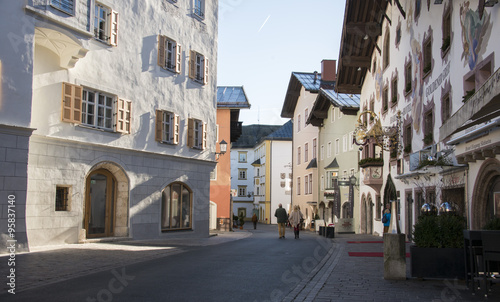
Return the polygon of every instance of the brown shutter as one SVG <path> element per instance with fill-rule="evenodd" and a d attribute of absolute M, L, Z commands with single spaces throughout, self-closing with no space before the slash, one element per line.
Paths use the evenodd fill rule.
<path fill-rule="evenodd" d="M 162 132 L 163 126 L 162 128 L 163 118 L 163 111 L 159 110 L 156 110 L 155 136 L 155 140 L 161 142 L 162 140 Z"/>
<path fill-rule="evenodd" d="M 179 115 L 174 114 L 173 129 L 173 144 L 179 144 L 179 126 L 180 120 Z"/>
<path fill-rule="evenodd" d="M 202 135 L 202 150 L 205 150 L 207 147 L 207 123 L 204 122 L 203 124 Z"/>
<path fill-rule="evenodd" d="M 62 83 L 62 112 L 61 117 L 62 121 L 72 123 L 81 123 L 82 111 L 82 87 L 75 85 L 67 83 Z"/>
<path fill-rule="evenodd" d="M 158 35 L 158 65 L 162 67 L 163 69 L 165 66 L 165 47 L 166 37 L 161 35 Z"/>
<path fill-rule="evenodd" d="M 109 34 L 110 40 L 110 44 L 113 46 L 117 46 L 118 32 L 118 12 L 117 12 L 113 10 L 111 11 L 110 20 L 110 27 L 109 25 L 110 30 Z"/>
<path fill-rule="evenodd" d="M 193 148 L 194 146 L 194 119 L 190 118 L 188 120 L 188 128 L 187 143 L 188 147 Z"/>
<path fill-rule="evenodd" d="M 116 111 L 117 112 L 116 121 L 116 131 L 122 133 L 130 133 L 131 129 L 130 125 L 131 123 L 131 101 L 124 100 L 122 99 L 118 99 Z"/>
<path fill-rule="evenodd" d="M 209 72 L 209 63 L 207 58 L 205 56 L 204 61 L 204 72 L 203 83 L 205 86 L 208 82 Z"/>
<path fill-rule="evenodd" d="M 176 43 L 176 60 L 175 71 L 176 73 L 180 73 L 181 71 L 182 53 L 182 48 L 180 44 L 178 43 Z"/>
<path fill-rule="evenodd" d="M 194 79 L 195 79 L 196 75 L 196 52 L 192 50 L 190 50 L 189 65 L 189 78 Z"/>

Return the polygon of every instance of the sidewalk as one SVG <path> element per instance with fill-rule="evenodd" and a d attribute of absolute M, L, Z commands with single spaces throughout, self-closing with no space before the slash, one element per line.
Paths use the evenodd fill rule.
<path fill-rule="evenodd" d="M 22 291 L 90 274 L 96 272 L 109 270 L 113 268 L 184 252 L 189 246 L 208 246 L 241 239 L 251 236 L 251 232 L 217 232 L 206 238 L 174 238 L 155 240 L 131 240 L 111 242 L 103 242 L 34 247 L 30 252 L 16 254 L 16 282 L 17 286 L 16 292 Z M 2 254 L 0 258 L 2 265 L 7 263 L 8 255 Z M 1 289 L 2 293 L 8 290 L 6 283 L 2 282 Z M 5 273 L 3 267 L 1 273 Z"/>
<path fill-rule="evenodd" d="M 500 301 L 500 289 L 498 285 L 494 287 L 486 299 L 481 291 L 477 292 L 475 296 L 467 289 L 463 280 L 422 280 L 410 278 L 410 258 L 407 258 L 407 280 L 397 281 L 383 279 L 384 268 L 383 257 L 366 257 L 350 256 L 349 252 L 367 253 L 375 255 L 383 251 L 383 239 L 377 236 L 365 235 L 340 235 L 336 234 L 336 238 L 332 239 L 334 243 L 328 254 L 318 266 L 281 301 L 313 301 L 317 302 L 336 301 L 477 301 Z M 409 244 L 407 244 L 407 252 L 409 252 Z"/>

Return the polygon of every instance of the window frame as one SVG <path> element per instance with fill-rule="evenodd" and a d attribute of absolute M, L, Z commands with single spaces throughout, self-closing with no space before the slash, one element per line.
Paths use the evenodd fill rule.
<path fill-rule="evenodd" d="M 238 151 L 238 162 L 241 163 L 246 163 L 247 161 L 247 152 Z M 244 156 L 244 158 L 242 161 L 242 156 Z M 259 176 L 258 174 L 257 176 Z"/>
<path fill-rule="evenodd" d="M 163 143 L 175 145 L 179 144 L 180 122 L 180 116 L 171 111 L 163 110 L 156 110 L 156 131 L 155 140 L 161 143 Z"/>
<path fill-rule="evenodd" d="M 238 179 L 241 180 L 246 180 L 247 178 L 247 169 L 245 168 L 238 168 Z"/>
<path fill-rule="evenodd" d="M 82 115 L 81 124 L 84 126 L 97 129 L 108 131 L 114 131 L 117 129 L 113 126 L 115 123 L 115 114 L 116 112 L 115 105 L 117 101 L 117 96 L 111 94 L 96 90 L 86 87 L 82 87 Z M 90 102 L 89 97 L 92 93 L 93 97 L 93 104 Z M 93 113 L 89 113 L 89 109 L 92 105 L 93 107 Z M 104 120 L 104 126 L 99 123 L 99 119 Z M 101 97 L 104 97 L 104 103 L 100 105 Z M 89 123 L 89 117 L 92 117 L 93 121 L 92 123 Z M 108 120 L 110 127 L 106 126 Z M 104 114 L 100 114 L 101 109 Z M 108 99 L 110 102 L 108 105 Z"/>
<path fill-rule="evenodd" d="M 174 231 L 185 230 L 189 230 L 193 228 L 193 192 L 188 186 L 181 182 L 173 182 L 165 187 L 162 191 L 161 203 L 160 222 L 160 227 L 162 232 Z M 189 200 L 185 202 L 189 205 L 188 221 L 189 226 L 183 226 L 184 222 L 182 216 L 179 222 L 179 227 L 172 226 L 173 219 L 172 215 L 175 215 L 172 201 L 177 200 L 177 204 L 178 212 L 182 214 L 184 199 L 183 195 L 184 195 L 186 191 L 188 194 L 188 198 Z M 173 186 L 178 186 L 176 185 L 180 186 L 180 194 L 177 199 L 175 199 L 171 196 L 174 194 Z M 168 204 L 168 215 L 169 225 L 165 227 L 165 209 Z M 169 200 L 165 200 L 165 195 L 169 193 Z M 169 192 L 165 194 L 165 192 L 169 187 Z"/>
<path fill-rule="evenodd" d="M 189 78 L 198 83 L 204 85 L 208 84 L 209 70 L 209 63 L 207 58 L 202 54 L 194 50 L 190 50 L 189 67 Z"/>
<path fill-rule="evenodd" d="M 181 72 L 182 64 L 182 45 L 175 40 L 167 36 L 162 35 L 158 35 L 158 65 L 164 69 L 178 74 Z"/>
<path fill-rule="evenodd" d="M 75 4 L 74 0 L 50 0 L 50 6 L 60 11 L 68 14 L 74 16 L 75 8 Z M 69 5 L 65 3 L 67 2 L 71 2 L 71 4 Z M 69 8 L 68 6 L 72 7 L 71 8 L 71 11 L 67 9 Z M 66 10 L 65 8 L 66 6 Z"/>
<path fill-rule="evenodd" d="M 389 109 L 389 89 L 388 85 L 386 85 L 383 87 L 382 98 L 382 111 L 383 113 L 387 113 Z"/>
<path fill-rule="evenodd" d="M 193 15 L 198 18 L 202 20 L 206 19 L 205 18 L 205 1 L 203 0 L 193 0 Z"/>
<path fill-rule="evenodd" d="M 406 97 L 407 96 L 411 93 L 413 88 L 412 77 L 412 64 L 411 59 L 405 66 L 405 87 L 404 92 Z M 409 86 L 409 90 L 408 88 Z"/>
<path fill-rule="evenodd" d="M 304 163 L 307 163 L 309 161 L 308 150 L 308 143 L 305 143 L 304 148 Z"/>
<path fill-rule="evenodd" d="M 398 77 L 396 76 L 392 79 L 391 84 L 391 107 L 396 105 L 398 102 Z"/>
<path fill-rule="evenodd" d="M 94 34 L 94 38 L 99 41 L 112 46 L 117 46 L 118 32 L 118 13 L 109 7 L 101 3 L 96 2 L 94 6 L 94 22 L 93 26 Z M 101 12 L 104 12 L 105 16 L 104 18 L 101 18 Z M 104 25 L 102 29 L 99 25 L 103 23 Z"/>
<path fill-rule="evenodd" d="M 69 212 L 70 210 L 71 194 L 71 186 L 69 185 L 56 185 L 55 200 L 55 211 L 58 212 Z M 65 197 L 63 197 L 62 205 L 60 200 L 58 203 L 59 196 L 60 198 L 60 193 L 57 192 L 61 190 L 65 191 L 62 193 L 66 196 Z"/>
<path fill-rule="evenodd" d="M 204 150 L 207 148 L 207 123 L 202 121 L 203 120 L 192 118 L 188 118 L 188 147 L 193 149 Z"/>
<path fill-rule="evenodd" d="M 432 71 L 433 67 L 432 60 L 433 60 L 432 55 L 432 37 L 431 35 L 425 39 L 423 43 L 423 52 L 422 50 L 423 58 L 423 78 L 426 78 Z"/>

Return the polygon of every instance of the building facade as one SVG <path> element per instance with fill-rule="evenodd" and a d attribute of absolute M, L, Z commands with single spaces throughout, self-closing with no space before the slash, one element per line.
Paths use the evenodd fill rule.
<path fill-rule="evenodd" d="M 498 116 L 497 63 L 498 43 L 493 43 L 492 31 L 500 13 L 500 6 L 492 2 L 485 6 L 478 1 L 393 1 L 392 5 L 384 1 L 363 2 L 347 0 L 344 28 L 356 23 L 356 30 L 343 33 L 339 65 L 338 92 L 361 93 L 361 112 L 371 111 L 360 117 L 358 143 L 362 146 L 361 159 L 364 163 L 361 172 L 362 178 L 361 199 L 373 200 L 374 222 L 373 233 L 382 234 L 381 214 L 386 203 L 397 202 L 397 214 L 401 228 L 410 240 L 413 227 L 425 203 L 440 207 L 447 202 L 453 205 L 457 213 L 466 217 L 470 228 L 477 229 L 495 216 L 495 193 L 498 187 L 498 153 L 498 136 L 495 126 Z M 362 11 L 370 11 L 370 14 L 357 14 Z M 381 141 L 383 131 L 387 141 Z"/>
<path fill-rule="evenodd" d="M 211 71 L 217 62 L 217 1 L 174 2 L 142 1 L 139 8 L 131 1 L 32 0 L 6 2 L 2 10 L 2 41 L 10 41 L 0 46 L 2 89 L 0 113 L 0 126 L 2 137 L 1 149 L 7 151 L 3 166 L 16 168 L 3 173 L 2 196 L 15 196 L 18 219 L 16 234 L 21 240 L 17 243 L 24 246 L 83 242 L 91 238 L 118 237 L 139 239 L 183 236 L 208 237 L 208 213 L 210 194 L 209 174 L 215 168 L 216 118 L 216 73 Z M 6 211 L 6 198 L 2 198 L 2 213 Z"/>

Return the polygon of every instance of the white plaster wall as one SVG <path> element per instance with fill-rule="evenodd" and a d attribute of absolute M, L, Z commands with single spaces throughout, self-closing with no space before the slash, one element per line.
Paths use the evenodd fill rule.
<path fill-rule="evenodd" d="M 292 141 L 288 141 L 270 140 L 271 148 L 270 152 L 271 162 L 270 160 L 271 168 L 271 174 L 268 178 L 271 182 L 271 214 L 271 224 L 277 224 L 277 219 L 274 214 L 280 202 L 285 210 L 286 209 L 288 214 L 291 201 L 291 195 L 286 193 L 287 186 L 284 188 L 281 187 L 281 181 L 290 182 L 289 175 L 291 172 L 290 166 L 292 158 Z M 285 173 L 285 179 L 281 179 L 281 173 Z"/>

